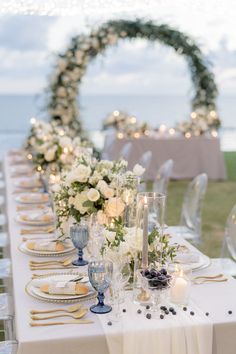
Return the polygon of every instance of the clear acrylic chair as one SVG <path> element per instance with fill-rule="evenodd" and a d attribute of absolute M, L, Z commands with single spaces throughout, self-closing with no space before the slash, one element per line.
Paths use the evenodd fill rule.
<path fill-rule="evenodd" d="M 150 151 L 146 151 L 141 157 L 138 162 L 138 164 L 139 164 L 145 168 L 145 172 L 143 176 L 142 177 L 142 183 L 140 183 L 139 188 L 139 192 L 145 192 L 147 189 L 147 182 L 146 184 L 147 178 L 147 173 L 151 163 L 152 157 L 152 152 Z"/>
<path fill-rule="evenodd" d="M 102 159 L 105 160 L 111 160 L 111 158 L 109 152 L 112 145 L 115 139 L 115 137 L 114 133 L 109 133 L 111 134 L 107 134 L 105 141 L 104 149 L 103 150 L 102 155 Z"/>
<path fill-rule="evenodd" d="M 173 170 L 173 167 L 174 163 L 172 159 L 170 159 L 168 160 L 162 164 L 158 170 L 156 178 L 153 185 L 154 191 L 155 192 L 162 194 L 167 195 L 168 184 Z"/>
<path fill-rule="evenodd" d="M 224 239 L 222 245 L 221 254 L 221 258 L 215 259 L 213 259 L 214 264 L 216 264 L 222 268 L 224 272 L 230 275 L 235 276 L 236 276 L 236 204 L 235 204 L 232 209 L 227 219 L 225 228 Z"/>
<path fill-rule="evenodd" d="M 0 261 L 0 279 L 4 279 L 12 277 L 11 276 L 11 260 L 8 258 L 1 258 Z"/>
<path fill-rule="evenodd" d="M 4 189 L 5 187 L 5 182 L 2 180 L 0 180 L 0 189 Z"/>
<path fill-rule="evenodd" d="M 133 143 L 129 142 L 125 144 L 122 148 L 120 152 L 120 156 L 127 161 L 129 160 L 130 155 L 132 147 L 132 144 Z"/>
<path fill-rule="evenodd" d="M 172 227 L 169 227 L 169 231 L 179 235 L 184 238 L 192 241 L 198 244 L 201 240 L 201 217 L 202 205 L 204 197 L 206 192 L 208 179 L 207 174 L 203 173 L 194 178 L 189 184 L 185 193 L 182 207 L 180 225 Z"/>
<path fill-rule="evenodd" d="M 0 353 L 3 354 L 16 354 L 17 352 L 17 341 L 2 341 L 4 342 L 0 342 Z"/>
<path fill-rule="evenodd" d="M 13 301 L 12 297 L 8 294 L 7 293 L 4 293 L 0 294 L 0 320 L 1 326 L 0 326 L 4 335 L 4 339 L 7 341 L 14 341 L 15 339 L 14 317 L 13 305 Z M 2 353 L 1 350 L 0 353 Z"/>

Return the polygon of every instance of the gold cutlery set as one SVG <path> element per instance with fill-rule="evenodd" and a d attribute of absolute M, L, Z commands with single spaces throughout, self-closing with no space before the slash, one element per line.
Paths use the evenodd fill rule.
<path fill-rule="evenodd" d="M 227 278 L 226 278 L 224 274 L 217 274 L 219 275 L 205 276 L 198 276 L 194 278 L 193 277 L 192 284 L 199 285 L 207 283 L 217 282 L 217 283 L 221 282 L 225 282 L 229 279 Z"/>
<path fill-rule="evenodd" d="M 74 268 L 74 266 L 72 264 L 73 259 L 71 258 L 67 258 L 60 260 L 42 261 L 31 261 L 29 262 L 30 270 L 34 271 L 37 270 L 46 270 L 59 269 L 70 268 Z"/>
<path fill-rule="evenodd" d="M 43 326 L 59 325 L 74 324 L 90 324 L 94 322 L 91 320 L 83 319 L 83 317 L 87 314 L 88 310 L 88 309 L 83 307 L 80 303 L 79 305 L 69 306 L 71 307 L 65 308 L 59 308 L 48 310 L 32 310 L 30 311 L 31 319 L 30 326 L 34 327 Z M 54 319 L 61 318 L 65 318 L 63 317 L 68 317 L 72 319 L 70 320 L 65 321 L 65 320 L 49 322 L 45 322 L 44 321 Z M 43 322 L 37 322 L 39 321 L 43 321 Z"/>

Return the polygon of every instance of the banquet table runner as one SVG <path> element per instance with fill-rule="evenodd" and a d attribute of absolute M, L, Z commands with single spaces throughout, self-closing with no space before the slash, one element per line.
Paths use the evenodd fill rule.
<path fill-rule="evenodd" d="M 171 314 L 165 316 L 165 319 L 155 318 L 147 319 L 146 314 L 150 312 L 143 307 L 133 304 L 131 296 L 127 296 L 125 303 L 121 305 L 127 312 L 121 312 L 121 318 L 117 321 L 112 321 L 112 317 L 108 314 L 104 316 L 99 317 L 105 334 L 109 350 L 109 354 L 131 354 L 129 353 L 141 354 L 212 354 L 213 325 L 210 319 L 192 302 L 188 307 L 194 312 L 194 316 L 190 315 L 189 311 L 183 311 L 181 307 L 175 306 L 177 313 L 175 316 Z M 139 308 L 143 312 L 140 314 L 136 313 Z M 110 318 L 112 325 L 108 325 Z"/>

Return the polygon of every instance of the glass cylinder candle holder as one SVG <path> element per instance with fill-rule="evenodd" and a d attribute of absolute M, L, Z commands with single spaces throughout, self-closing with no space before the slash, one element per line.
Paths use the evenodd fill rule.
<path fill-rule="evenodd" d="M 164 222 L 165 214 L 165 202 L 166 198 L 164 195 L 154 192 L 145 192 L 143 193 L 138 193 L 137 200 L 136 232 L 137 238 L 142 237 L 142 269 L 148 268 L 149 262 L 149 249 L 155 247 L 155 230 L 160 240 L 163 235 Z M 155 260 L 161 264 L 163 259 Z M 160 243 L 160 248 L 163 245 Z M 159 254 L 162 254 L 161 249 Z"/>
<path fill-rule="evenodd" d="M 185 272 L 183 268 L 179 268 L 179 270 L 175 270 L 175 271 L 172 275 L 172 282 L 170 292 L 170 298 L 171 302 L 176 304 L 179 305 L 187 305 L 189 300 L 191 284 L 191 273 L 187 268 Z"/>

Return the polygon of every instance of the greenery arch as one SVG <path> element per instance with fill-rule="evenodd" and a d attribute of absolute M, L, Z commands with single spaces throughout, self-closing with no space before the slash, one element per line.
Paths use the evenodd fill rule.
<path fill-rule="evenodd" d="M 93 31 L 88 35 L 80 35 L 72 38 L 71 42 L 65 53 L 59 54 L 55 72 L 51 80 L 49 89 L 48 108 L 49 114 L 52 120 L 58 120 L 63 124 L 70 125 L 78 131 L 82 131 L 79 108 L 76 100 L 79 93 L 79 86 L 88 66 L 89 62 L 99 54 L 104 52 L 107 47 L 111 45 L 115 45 L 119 39 L 130 38 L 128 39 L 143 38 L 153 42 L 158 41 L 173 48 L 179 54 L 184 56 L 188 64 L 194 89 L 194 95 L 192 99 L 192 111 L 199 109 L 207 114 L 216 110 L 216 100 L 218 92 L 213 73 L 209 68 L 210 64 L 206 59 L 197 44 L 187 35 L 165 24 L 157 25 L 150 21 L 146 22 L 139 20 L 134 21 L 120 20 L 117 21 L 110 21 L 98 29 Z M 211 123 L 206 123 L 216 129 L 220 123 L 215 113 L 211 115 Z"/>

